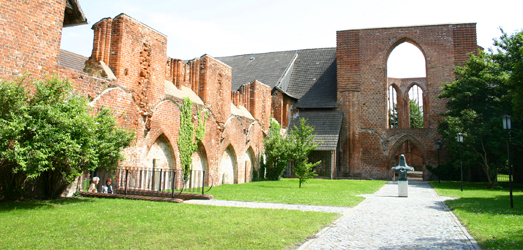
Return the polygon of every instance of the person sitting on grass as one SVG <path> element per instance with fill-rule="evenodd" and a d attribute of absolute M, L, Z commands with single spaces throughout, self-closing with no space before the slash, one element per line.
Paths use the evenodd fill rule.
<path fill-rule="evenodd" d="M 100 178 L 98 177 L 93 177 L 92 182 L 88 190 L 88 192 L 92 192 L 96 193 L 98 192 L 96 186 L 98 185 Z"/>
<path fill-rule="evenodd" d="M 113 194 L 112 181 L 110 178 L 107 178 L 106 181 L 106 186 L 105 184 L 102 188 L 102 193 Z"/>

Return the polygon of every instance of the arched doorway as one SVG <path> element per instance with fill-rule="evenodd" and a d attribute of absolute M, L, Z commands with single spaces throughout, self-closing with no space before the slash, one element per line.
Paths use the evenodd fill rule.
<path fill-rule="evenodd" d="M 237 166 L 236 155 L 232 146 L 230 144 L 226 149 L 222 155 L 219 167 L 219 183 L 224 184 L 232 184 L 237 183 Z"/>
<path fill-rule="evenodd" d="M 407 140 L 401 144 L 393 155 L 395 165 L 399 164 L 399 157 L 402 153 L 405 157 L 406 161 L 408 165 L 413 167 L 416 171 L 424 171 L 425 159 L 420 149 L 416 144 L 409 140 Z"/>

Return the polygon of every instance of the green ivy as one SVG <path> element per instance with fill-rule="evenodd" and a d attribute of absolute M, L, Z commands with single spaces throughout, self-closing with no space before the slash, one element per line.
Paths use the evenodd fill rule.
<path fill-rule="evenodd" d="M 187 179 L 190 171 L 190 167 L 192 163 L 191 155 L 197 151 L 197 144 L 202 141 L 205 135 L 205 130 L 206 122 L 208 114 L 202 110 L 198 110 L 197 121 L 193 123 L 192 118 L 192 106 L 193 102 L 189 98 L 185 97 L 183 100 L 182 106 L 180 112 L 180 125 L 178 142 L 178 146 L 180 154 L 180 158 L 184 176 L 185 179 Z"/>

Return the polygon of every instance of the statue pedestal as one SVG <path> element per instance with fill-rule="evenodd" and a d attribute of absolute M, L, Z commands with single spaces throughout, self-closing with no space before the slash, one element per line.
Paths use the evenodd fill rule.
<path fill-rule="evenodd" d="M 408 197 L 408 180 L 404 180 L 402 181 L 398 181 L 398 196 L 401 197 Z"/>

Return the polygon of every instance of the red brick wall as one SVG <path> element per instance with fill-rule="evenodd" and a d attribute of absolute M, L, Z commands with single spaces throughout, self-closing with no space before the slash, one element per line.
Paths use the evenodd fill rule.
<path fill-rule="evenodd" d="M 20 75 L 26 71 L 33 74 L 39 75 L 42 70 L 50 71 L 57 66 L 58 60 L 61 37 L 61 33 L 64 16 L 65 0 L 50 0 L 46 1 L 0 1 L 0 34 L 2 47 L 0 45 L 0 77 L 5 79 Z"/>
<path fill-rule="evenodd" d="M 340 107 L 345 113 L 342 130 L 340 166 L 343 174 L 362 175 L 366 177 L 387 179 L 391 177 L 390 170 L 394 163 L 394 156 L 406 140 L 410 141 L 420 152 L 426 164 L 436 165 L 436 148 L 435 144 L 438 121 L 442 118 L 438 115 L 444 111 L 445 100 L 441 100 L 436 97 L 441 91 L 441 83 L 450 82 L 454 79 L 453 69 L 457 65 L 461 65 L 467 57 L 466 53 L 477 51 L 475 24 L 460 24 L 456 25 L 441 25 L 337 31 L 337 52 L 338 100 Z M 411 129 L 406 126 L 398 129 L 388 129 L 387 100 L 388 85 L 387 72 L 387 60 L 391 51 L 402 42 L 410 42 L 419 48 L 425 56 L 426 62 L 426 70 L 424 107 L 425 129 Z"/>
<path fill-rule="evenodd" d="M 150 164 L 147 159 L 148 152 L 159 138 L 170 144 L 176 168 L 180 167 L 179 153 L 177 142 L 179 131 L 180 98 L 166 95 L 164 88 L 165 80 L 172 81 L 178 88 L 182 86 L 189 87 L 204 100 L 205 105 L 193 105 L 193 114 L 199 109 L 205 109 L 209 116 L 206 128 L 206 135 L 202 143 L 202 149 L 208 157 L 207 162 L 211 174 L 217 174 L 220 159 L 228 145 L 232 145 L 239 165 L 236 182 L 243 182 L 251 173 L 245 173 L 246 152 L 251 149 L 256 158 L 252 164 L 255 168 L 263 147 L 263 128 L 269 124 L 270 106 L 270 88 L 258 82 L 251 83 L 245 90 L 249 94 L 239 93 L 250 98 L 241 103 L 250 105 L 250 110 L 256 110 L 255 120 L 245 117 L 238 117 L 231 114 L 231 68 L 207 55 L 184 64 L 182 61 L 168 58 L 166 54 L 167 39 L 163 34 L 124 14 L 111 18 L 105 18 L 93 25 L 94 35 L 92 55 L 86 64 L 86 73 L 56 65 L 58 60 L 65 1 L 50 1 L 1 1 L 0 6 L 2 45 L 0 52 L 0 76 L 8 79 L 27 70 L 38 78 L 41 70 L 50 71 L 70 79 L 78 90 L 89 97 L 90 103 L 95 109 L 104 106 L 113 110 L 120 126 L 131 129 L 138 137 L 132 146 L 125 149 L 126 159 L 119 164 L 124 167 L 142 167 Z M 117 80 L 110 80 L 101 76 L 100 61 L 106 63 L 116 75 Z"/>

